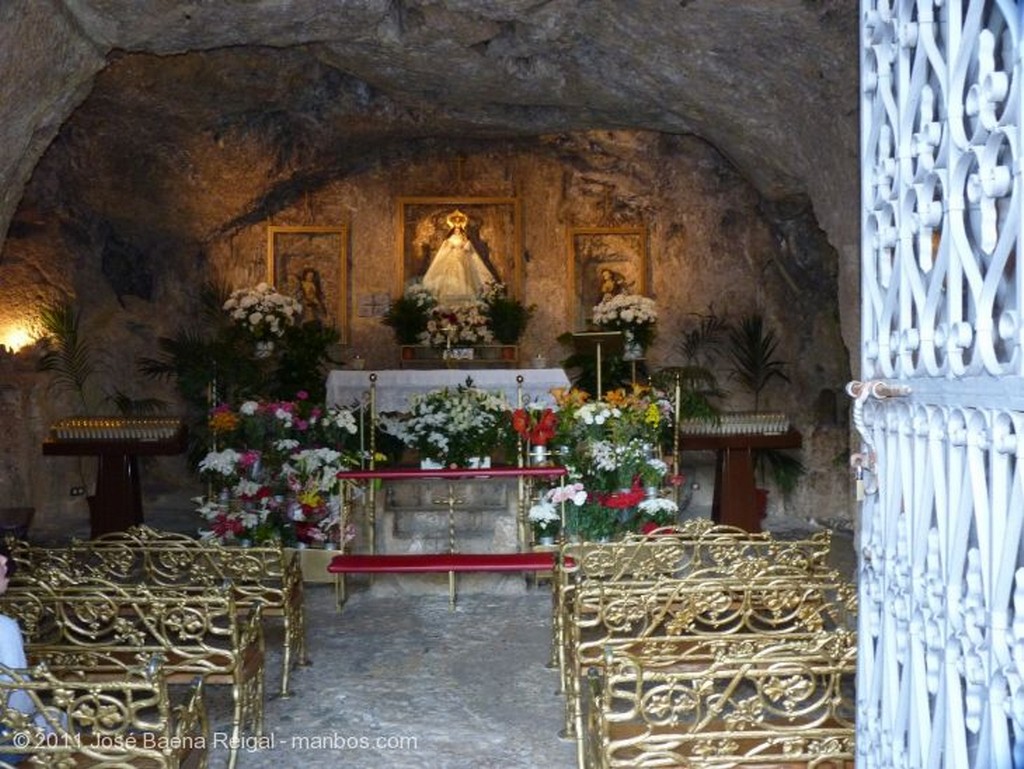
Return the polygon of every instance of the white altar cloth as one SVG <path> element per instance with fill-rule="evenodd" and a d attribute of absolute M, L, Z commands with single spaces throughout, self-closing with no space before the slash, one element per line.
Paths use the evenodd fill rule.
<path fill-rule="evenodd" d="M 345 406 L 368 402 L 371 374 L 376 374 L 376 406 L 378 412 L 406 411 L 410 396 L 445 387 L 453 388 L 466 382 L 467 377 L 479 388 L 502 393 L 511 406 L 517 403 L 517 376 L 523 376 L 522 390 L 524 401 L 531 402 L 551 403 L 550 389 L 555 388 L 568 388 L 571 384 L 562 368 L 525 369 L 497 369 L 365 370 L 334 370 L 329 372 L 326 385 L 326 400 L 328 404 Z"/>

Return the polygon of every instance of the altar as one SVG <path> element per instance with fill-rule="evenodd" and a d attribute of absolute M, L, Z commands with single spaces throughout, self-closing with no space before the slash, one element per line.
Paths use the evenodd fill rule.
<path fill-rule="evenodd" d="M 554 388 L 570 388 L 570 381 L 562 368 L 530 368 L 526 369 L 450 369 L 365 371 L 361 370 L 334 370 L 329 372 L 326 385 L 326 401 L 328 405 L 347 406 L 367 401 L 371 386 L 371 373 L 376 375 L 376 407 L 379 412 L 406 411 L 411 396 L 444 387 L 454 388 L 470 379 L 474 386 L 485 390 L 498 392 L 514 407 L 517 403 L 520 376 L 523 402 L 551 403 L 550 390 Z"/>

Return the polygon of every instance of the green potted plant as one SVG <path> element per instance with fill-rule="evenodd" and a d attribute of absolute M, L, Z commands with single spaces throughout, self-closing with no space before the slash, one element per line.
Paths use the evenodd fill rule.
<path fill-rule="evenodd" d="M 674 406 L 677 410 L 676 418 L 681 421 L 693 420 L 714 423 L 718 420 L 719 410 L 713 401 L 723 398 L 726 394 L 718 383 L 715 367 L 724 352 L 725 343 L 729 332 L 729 323 L 714 311 L 710 304 L 704 312 L 689 313 L 689 320 L 678 330 L 676 348 L 683 356 L 683 365 L 667 367 L 658 370 L 652 377 L 653 384 L 674 398 Z"/>
<path fill-rule="evenodd" d="M 61 297 L 46 304 L 40 309 L 39 319 L 44 333 L 43 337 L 44 351 L 38 363 L 38 370 L 52 374 L 51 385 L 69 391 L 76 396 L 82 416 L 94 416 L 99 412 L 98 403 L 110 404 L 110 410 L 124 416 L 152 415 L 163 411 L 167 404 L 160 400 L 151 398 L 139 399 L 133 398 L 117 387 L 109 387 L 98 381 L 102 373 L 93 349 L 81 329 L 81 314 L 69 298 Z"/>
<path fill-rule="evenodd" d="M 509 295 L 506 284 L 498 282 L 489 283 L 482 296 L 488 321 L 495 340 L 502 345 L 516 345 L 525 330 L 533 312 L 533 307 L 527 307 L 517 299 Z"/>
<path fill-rule="evenodd" d="M 728 353 L 732 366 L 732 378 L 744 389 L 752 395 L 754 412 L 758 412 L 762 392 L 775 378 L 789 383 L 789 378 L 784 369 L 789 364 L 777 357 L 778 339 L 775 331 L 767 326 L 763 317 L 758 313 L 751 313 L 740 318 L 738 322 L 730 328 L 728 336 Z"/>
<path fill-rule="evenodd" d="M 727 350 L 732 367 L 731 378 L 750 394 L 755 412 L 760 408 L 762 393 L 773 380 L 790 381 L 784 369 L 789 364 L 778 357 L 779 339 L 774 330 L 768 326 L 763 316 L 758 313 L 751 313 L 742 317 L 729 328 Z M 784 494 L 790 493 L 806 470 L 800 459 L 788 451 L 777 449 L 759 449 L 754 452 L 754 465 L 760 477 L 770 476 L 779 490 Z M 762 489 L 763 504 L 767 505 L 767 492 Z"/>
<path fill-rule="evenodd" d="M 393 329 L 397 343 L 403 345 L 416 345 L 423 341 L 421 335 L 426 333 L 431 310 L 438 304 L 435 296 L 418 281 L 409 284 L 402 296 L 393 302 L 381 322 Z"/>

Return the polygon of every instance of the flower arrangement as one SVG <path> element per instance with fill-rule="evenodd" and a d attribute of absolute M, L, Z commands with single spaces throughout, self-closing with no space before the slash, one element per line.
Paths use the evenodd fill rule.
<path fill-rule="evenodd" d="M 436 347 L 468 346 L 489 344 L 496 341 L 502 344 L 516 344 L 528 322 L 533 310 L 509 295 L 506 284 L 492 281 L 484 285 L 475 301 L 465 304 L 441 305 L 433 292 L 417 280 L 407 286 L 402 296 L 392 303 L 382 322 L 393 329 L 398 343 L 406 345 L 420 344 Z"/>
<path fill-rule="evenodd" d="M 512 345 L 517 343 L 522 335 L 533 312 L 533 308 L 526 306 L 509 294 L 507 287 L 504 283 L 492 281 L 485 285 L 480 293 L 488 323 L 494 338 L 501 344 Z"/>
<path fill-rule="evenodd" d="M 420 341 L 430 346 L 447 348 L 488 344 L 494 340 L 494 336 L 489 325 L 483 302 L 474 302 L 469 304 L 448 307 L 439 305 L 430 310 L 425 330 L 420 336 Z"/>
<path fill-rule="evenodd" d="M 306 393 L 300 392 L 294 401 L 246 401 L 236 408 L 223 403 L 212 410 L 208 422 L 215 444 L 226 447 L 208 452 L 198 464 L 200 476 L 209 482 L 212 495 L 198 500 L 198 512 L 210 527 L 201 534 L 224 540 L 247 540 L 257 544 L 276 540 L 286 544 L 322 542 L 333 535 L 336 541 L 349 531 L 341 526 L 341 485 L 336 473 L 359 463 L 360 456 L 348 446 L 359 429 L 351 410 L 311 403 Z"/>
<path fill-rule="evenodd" d="M 578 508 L 586 504 L 588 495 L 582 483 L 576 482 L 563 486 L 555 487 L 542 492 L 537 501 L 529 508 L 527 516 L 533 528 L 536 538 L 555 536 L 561 527 L 561 513 L 559 507 L 563 504 Z"/>
<path fill-rule="evenodd" d="M 661 484 L 668 474 L 668 465 L 661 458 L 655 457 L 648 457 L 640 468 L 639 474 L 643 484 L 646 488 L 656 488 Z"/>
<path fill-rule="evenodd" d="M 646 348 L 653 341 L 658 314 L 655 302 L 648 297 L 635 294 L 615 294 L 606 296 L 600 303 L 593 307 L 592 321 L 596 326 L 606 329 L 623 331 L 627 338 L 626 343 L 632 342 Z"/>
<path fill-rule="evenodd" d="M 399 344 L 417 344 L 421 342 L 421 335 L 426 332 L 431 310 L 438 304 L 435 295 L 418 280 L 408 284 L 402 296 L 393 302 L 384 316 L 382 322 L 393 329 Z"/>
<path fill-rule="evenodd" d="M 572 490 L 566 514 L 567 533 L 589 539 L 611 538 L 621 533 L 640 530 L 650 522 L 671 523 L 679 511 L 676 503 L 653 492 L 668 479 L 668 465 L 657 456 L 660 433 L 672 419 L 672 406 L 665 394 L 653 388 L 635 385 L 631 388 L 607 392 L 602 400 L 591 400 L 585 392 L 573 389 L 553 391 L 557 421 L 555 441 L 567 447 L 566 463 Z"/>
<path fill-rule="evenodd" d="M 546 446 L 555 436 L 557 431 L 558 419 L 552 408 L 517 408 L 512 413 L 511 420 L 513 430 L 524 440 L 533 445 Z"/>
<path fill-rule="evenodd" d="M 531 524 L 536 539 L 555 536 L 560 528 L 560 514 L 554 503 L 547 499 L 543 498 L 530 507 L 527 517 Z"/>
<path fill-rule="evenodd" d="M 487 457 L 502 440 L 507 418 L 507 407 L 500 395 L 472 386 L 468 380 L 466 384 L 457 387 L 436 389 L 410 398 L 409 411 L 404 415 L 382 417 L 381 426 L 383 431 L 401 440 L 407 447 L 417 450 L 421 457 L 439 462 L 446 467 L 465 467 L 471 457 Z"/>
<path fill-rule="evenodd" d="M 278 293 L 272 286 L 262 282 L 251 288 L 234 290 L 222 306 L 234 323 L 245 329 L 257 340 L 266 340 L 283 337 L 286 328 L 292 326 L 301 315 L 302 305 L 294 298 Z"/>

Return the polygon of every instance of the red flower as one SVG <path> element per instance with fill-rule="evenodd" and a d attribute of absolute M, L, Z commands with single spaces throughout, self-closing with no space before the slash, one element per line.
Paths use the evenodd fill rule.
<path fill-rule="evenodd" d="M 258 500 L 267 498 L 271 496 L 272 492 L 270 486 L 260 485 L 253 494 L 241 494 L 239 498 L 246 500 Z"/>
<path fill-rule="evenodd" d="M 528 435 L 530 428 L 530 418 L 525 409 L 519 408 L 514 411 L 512 415 L 512 425 L 514 430 L 525 439 Z"/>
<path fill-rule="evenodd" d="M 217 515 L 213 522 L 212 531 L 219 537 L 223 538 L 230 534 L 236 536 L 244 533 L 244 528 L 240 520 L 233 518 L 229 518 L 226 514 L 222 513 Z"/>
<path fill-rule="evenodd" d="M 299 541 L 309 544 L 325 540 L 324 532 L 318 528 L 315 524 L 309 523 L 303 523 L 301 522 L 296 524 L 296 536 Z"/>
<path fill-rule="evenodd" d="M 535 445 L 544 445 L 554 437 L 557 425 L 557 417 L 551 408 L 546 408 L 537 416 L 522 407 L 514 411 L 512 415 L 512 426 L 516 433 L 526 440 Z"/>
<path fill-rule="evenodd" d="M 600 504 L 603 506 L 616 509 L 625 509 L 634 507 L 640 503 L 645 497 L 645 492 L 641 488 L 634 486 L 632 489 L 612 492 L 599 499 Z"/>

